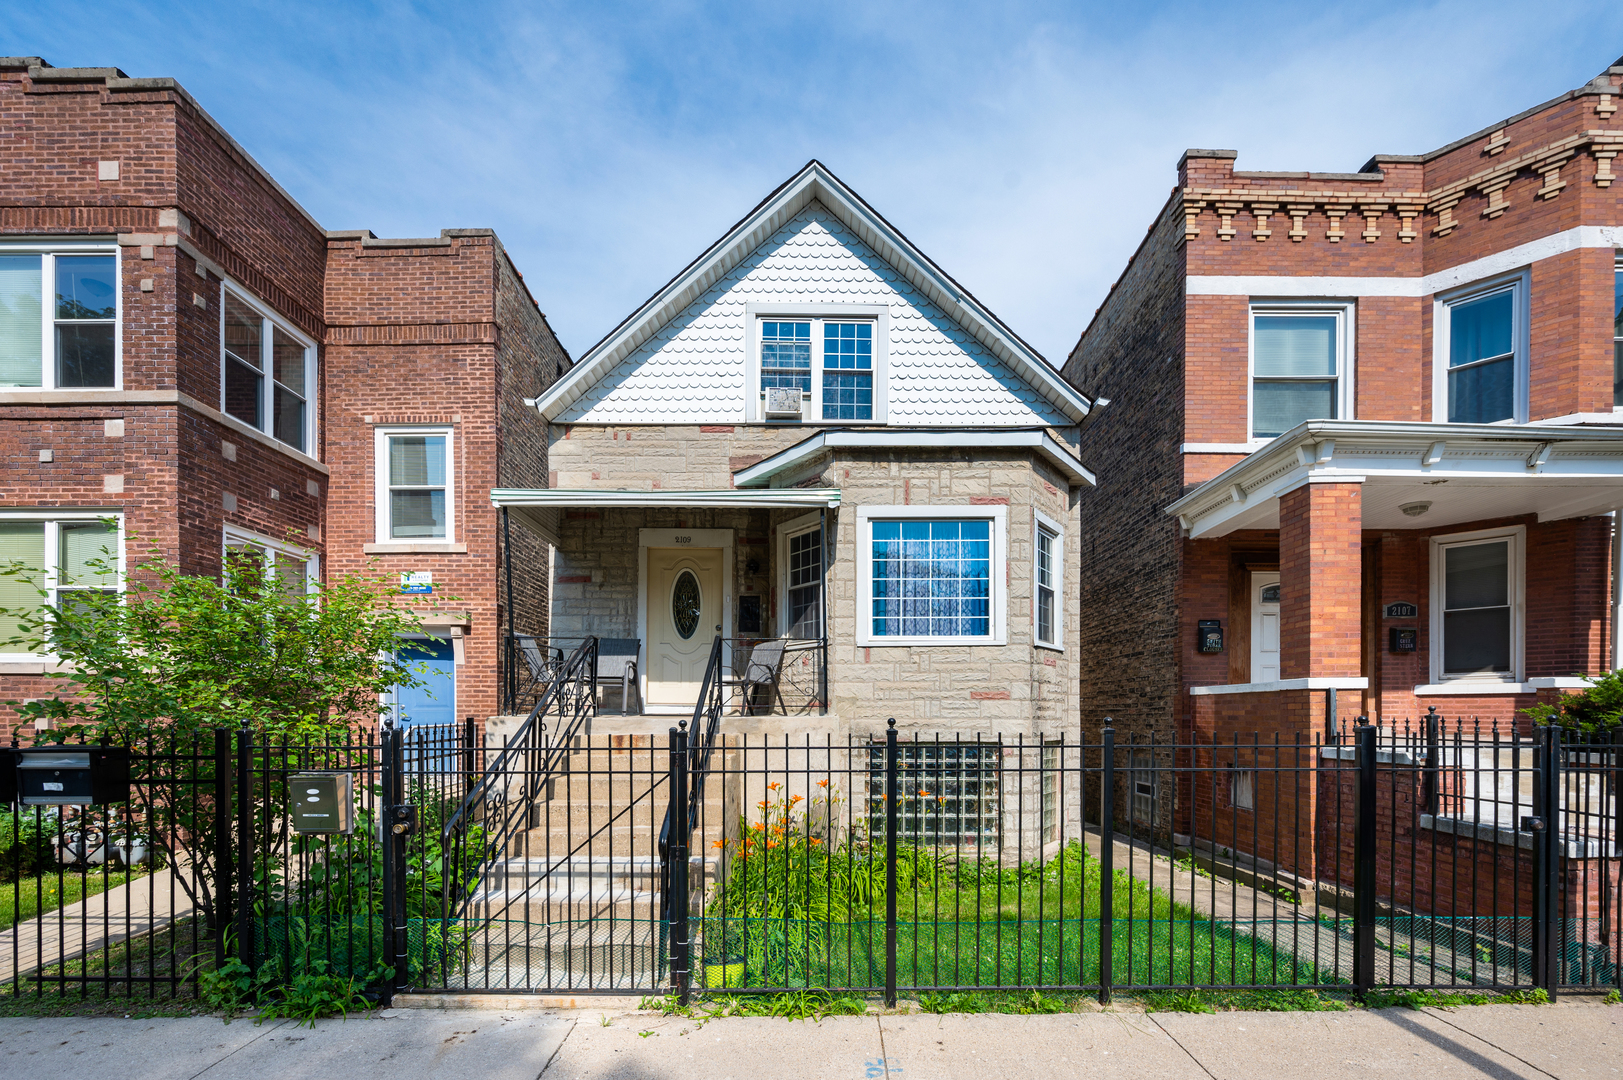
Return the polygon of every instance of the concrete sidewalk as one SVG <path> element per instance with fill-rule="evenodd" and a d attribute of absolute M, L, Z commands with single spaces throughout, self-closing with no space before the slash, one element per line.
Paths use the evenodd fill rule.
<path fill-rule="evenodd" d="M 893 1015 L 831 1018 L 820 1023 L 763 1018 L 732 1018 L 706 1022 L 633 1011 L 553 1013 L 503 1009 L 389 1010 L 375 1018 L 320 1022 L 313 1030 L 288 1023 L 222 1022 L 217 1019 L 0 1019 L 0 1075 L 31 1080 L 376 1080 L 474 1078 L 481 1080 L 756 1080 L 763 1077 L 825 1077 L 840 1080 L 989 1080 L 1007 1077 L 1141 1077 L 1234 1080 L 1408 1076 L 1525 1080 L 1617 1077 L 1623 1069 L 1623 1009 L 1580 1000 L 1551 1006 L 1479 1006 L 1450 1010 L 1194 1015 L 1119 1011 L 1037 1016 Z"/>

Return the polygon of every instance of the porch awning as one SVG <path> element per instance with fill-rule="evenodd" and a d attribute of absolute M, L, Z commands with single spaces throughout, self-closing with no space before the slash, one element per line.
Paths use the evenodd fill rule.
<path fill-rule="evenodd" d="M 559 510 L 580 508 L 637 508 L 660 507 L 689 508 L 834 508 L 840 504 L 840 490 L 828 488 L 794 488 L 790 489 L 739 489 L 699 491 L 665 490 L 638 491 L 577 489 L 492 489 L 491 496 L 492 506 L 511 510 L 513 517 L 549 543 L 559 547 L 558 530 Z"/>
<path fill-rule="evenodd" d="M 1623 428 L 1346 421 L 1310 421 L 1293 428 L 1167 507 L 1192 538 L 1223 536 L 1241 529 L 1278 529 L 1280 496 L 1308 482 L 1360 483 L 1363 487 L 1362 512 L 1364 529 L 1429 529 L 1492 518 L 1535 515 L 1540 522 L 1601 514 L 1623 507 Z"/>

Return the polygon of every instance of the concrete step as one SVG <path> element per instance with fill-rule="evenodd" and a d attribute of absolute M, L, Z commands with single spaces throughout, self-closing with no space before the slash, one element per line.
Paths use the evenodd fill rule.
<path fill-rule="evenodd" d="M 527 902 L 601 907 L 650 902 L 656 897 L 662 874 L 663 861 L 652 855 L 576 855 L 549 859 L 544 857 L 512 858 L 494 864 L 486 872 L 473 898 L 476 904 L 497 905 Z M 693 854 L 689 859 L 690 881 L 709 881 L 719 869 L 715 859 Z"/>

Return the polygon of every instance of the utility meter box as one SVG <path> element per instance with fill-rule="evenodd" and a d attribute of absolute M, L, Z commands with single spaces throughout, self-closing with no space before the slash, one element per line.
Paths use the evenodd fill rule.
<path fill-rule="evenodd" d="M 122 747 L 54 745 L 14 749 L 16 798 L 21 805 L 101 805 L 128 801 L 130 797 L 129 750 Z"/>
<path fill-rule="evenodd" d="M 350 772 L 298 772 L 289 777 L 290 807 L 293 828 L 300 833 L 352 833 L 354 824 L 353 778 Z"/>

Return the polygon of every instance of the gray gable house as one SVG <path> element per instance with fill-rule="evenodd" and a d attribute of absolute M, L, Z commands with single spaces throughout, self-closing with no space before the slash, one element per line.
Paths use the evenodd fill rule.
<path fill-rule="evenodd" d="M 660 732 L 693 709 L 717 635 L 723 643 L 733 727 L 743 730 L 878 733 L 893 716 L 899 727 L 1009 739 L 1075 730 L 1079 715 L 1076 494 L 1095 479 L 1077 457 L 1079 430 L 1092 404 L 1046 361 L 822 165 L 813 160 L 586 353 L 535 405 L 549 424 L 549 489 L 494 491 L 493 502 L 551 544 L 553 646 L 567 651 L 584 634 L 625 641 L 636 662 L 623 703 L 618 678 L 602 689 L 608 713 L 597 730 Z"/>

